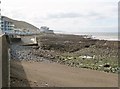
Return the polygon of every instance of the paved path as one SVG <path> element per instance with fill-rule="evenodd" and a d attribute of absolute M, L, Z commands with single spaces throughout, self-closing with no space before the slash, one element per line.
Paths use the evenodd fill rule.
<path fill-rule="evenodd" d="M 84 69 L 70 67 L 63 65 L 55 63 L 45 62 L 20 62 L 20 64 L 18 63 L 11 64 L 16 67 L 15 65 L 18 64 L 17 66 L 20 65 L 22 65 L 23 68 L 27 77 L 28 81 L 32 81 L 33 82 L 37 84 L 29 84 L 34 87 L 39 86 L 54 86 L 61 87 L 59 86 L 68 87 L 117 87 L 118 85 L 118 79 L 117 74 L 111 74 L 97 71 Z M 23 71 L 21 71 L 17 69 L 18 70 L 14 70 L 15 72 L 13 73 L 19 74 L 19 77 L 24 77 L 22 76 L 21 76 Z"/>

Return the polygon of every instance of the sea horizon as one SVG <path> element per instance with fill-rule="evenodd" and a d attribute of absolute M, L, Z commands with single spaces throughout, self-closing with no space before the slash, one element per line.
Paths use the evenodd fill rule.
<path fill-rule="evenodd" d="M 118 32 L 61 32 L 63 31 L 59 32 L 56 31 L 55 33 L 58 34 L 66 34 L 79 35 L 88 35 L 92 36 L 93 39 L 105 40 L 114 41 L 120 41 L 119 38 L 120 33 Z"/>

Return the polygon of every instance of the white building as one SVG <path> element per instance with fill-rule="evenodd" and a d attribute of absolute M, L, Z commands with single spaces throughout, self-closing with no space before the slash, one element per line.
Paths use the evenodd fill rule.
<path fill-rule="evenodd" d="M 5 18 L 4 16 L 1 16 L 1 29 L 4 33 L 4 31 L 9 31 L 14 30 L 14 24 L 6 19 Z"/>
<path fill-rule="evenodd" d="M 45 26 L 43 26 L 40 28 L 40 32 L 47 33 L 54 33 L 54 31 L 53 30 L 49 30 L 49 27 Z"/>

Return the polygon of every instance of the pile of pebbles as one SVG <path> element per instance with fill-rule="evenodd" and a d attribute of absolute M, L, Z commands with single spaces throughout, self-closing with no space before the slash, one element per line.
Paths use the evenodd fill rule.
<path fill-rule="evenodd" d="M 44 59 L 44 58 L 37 55 L 35 55 L 33 54 L 35 50 L 34 50 L 32 46 L 28 46 L 16 45 L 11 45 L 11 49 L 10 52 L 11 56 L 11 60 L 25 61 L 29 61 L 40 62 L 46 59 Z"/>

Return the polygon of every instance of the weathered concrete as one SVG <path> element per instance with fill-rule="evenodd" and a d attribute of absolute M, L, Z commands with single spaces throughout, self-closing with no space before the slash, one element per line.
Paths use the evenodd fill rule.
<path fill-rule="evenodd" d="M 8 71 L 9 67 L 8 69 L 9 64 L 8 51 L 8 46 L 7 42 L 6 37 L 4 34 L 2 37 L 2 85 L 3 87 L 7 87 L 8 86 L 9 76 L 9 69 Z"/>
<path fill-rule="evenodd" d="M 8 69 L 9 64 L 8 53 L 8 46 L 7 42 L 6 37 L 7 36 L 4 35 L 0 36 L 0 88 L 3 87 L 8 87 L 9 75 L 9 67 Z"/>
<path fill-rule="evenodd" d="M 21 41 L 21 38 L 10 38 L 10 41 L 16 43 Z"/>
<path fill-rule="evenodd" d="M 0 35 L 0 89 L 2 88 L 2 37 Z"/>
<path fill-rule="evenodd" d="M 25 44 L 37 44 L 36 37 L 37 36 L 21 36 L 21 41 Z"/>

